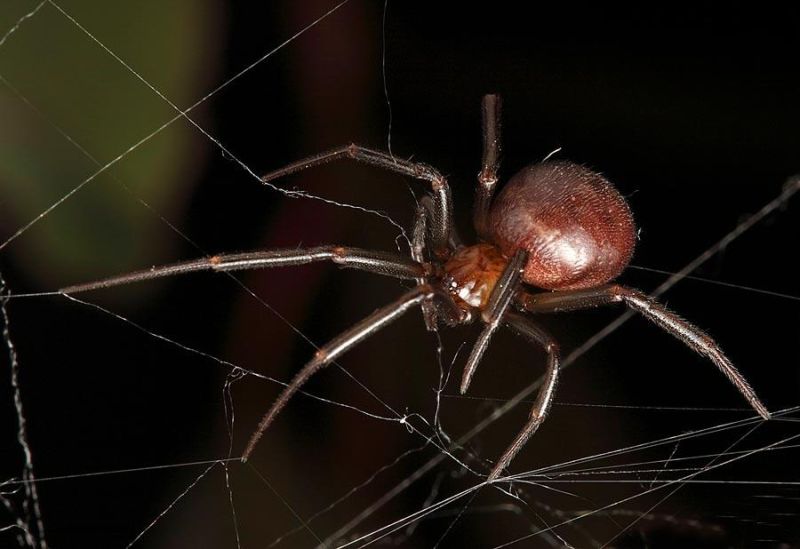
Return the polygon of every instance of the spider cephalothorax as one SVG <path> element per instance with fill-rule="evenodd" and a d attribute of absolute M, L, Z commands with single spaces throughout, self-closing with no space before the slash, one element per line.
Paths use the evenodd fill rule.
<path fill-rule="evenodd" d="M 500 277 L 508 264 L 508 260 L 495 245 L 484 243 L 457 249 L 443 267 L 445 272 L 443 279 L 444 286 L 453 297 L 457 305 L 465 309 L 472 308 L 483 310 L 487 306 L 491 293 Z"/>
<path fill-rule="evenodd" d="M 531 165 L 513 176 L 495 199 L 499 151 L 500 98 L 490 94 L 483 99 L 484 148 L 473 223 L 482 242 L 464 247 L 453 229 L 451 193 L 445 177 L 426 164 L 402 160 L 376 150 L 350 145 L 305 159 L 262 177 L 266 181 L 337 159 L 353 159 L 427 182 L 430 191 L 421 201 L 417 212 L 410 259 L 397 254 L 334 246 L 226 254 L 140 271 L 62 289 L 67 294 L 200 270 L 225 271 L 297 265 L 327 260 L 335 264 L 417 282 L 416 287 L 361 321 L 323 346 L 282 392 L 253 433 L 241 459 L 246 460 L 269 425 L 306 380 L 337 357 L 419 304 L 428 330 L 435 330 L 440 322 L 449 325 L 465 324 L 479 318 L 485 325 L 466 362 L 460 388 L 465 393 L 494 332 L 503 324 L 545 349 L 549 357 L 543 383 L 525 426 L 491 469 L 489 481 L 498 477 L 544 420 L 552 404 L 559 373 L 559 349 L 555 340 L 525 313 L 548 313 L 574 310 L 621 302 L 684 342 L 689 347 L 712 361 L 765 420 L 770 414 L 743 377 L 708 335 L 639 291 L 609 283 L 628 265 L 634 248 L 636 230 L 628 205 L 618 192 L 603 176 L 575 163 L 555 161 Z"/>

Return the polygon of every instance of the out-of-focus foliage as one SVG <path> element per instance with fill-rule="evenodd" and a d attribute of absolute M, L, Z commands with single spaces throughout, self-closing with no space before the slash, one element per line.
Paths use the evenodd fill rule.
<path fill-rule="evenodd" d="M 35 16 L 21 22 L 18 31 L 9 36 L 0 49 L 0 239 L 2 242 L 96 172 L 176 116 L 177 112 L 51 4 L 46 2 Z M 8 247 L 28 276 L 35 276 L 44 287 L 83 277 L 93 264 L 120 270 L 141 266 L 143 251 L 168 245 L 157 238 L 145 238 L 148 228 L 131 229 L 145 209 L 128 192 L 152 205 L 155 210 L 167 216 L 179 216 L 203 158 L 197 147 L 197 130 L 184 120 L 177 121 L 90 181 L 79 191 L 81 200 L 68 200 L 43 223 L 38 223 Z M 116 2 L 99 4 L 91 0 L 55 3 L 77 19 L 81 25 L 181 109 L 197 101 L 196 90 L 213 85 L 219 54 L 219 8 L 208 2 L 181 0 L 173 2 Z M 31 0 L 5 0 L 0 11 L 0 28 L 4 32 L 38 5 Z M 191 114 L 202 121 L 202 108 Z M 63 128 L 74 144 L 58 131 Z"/>

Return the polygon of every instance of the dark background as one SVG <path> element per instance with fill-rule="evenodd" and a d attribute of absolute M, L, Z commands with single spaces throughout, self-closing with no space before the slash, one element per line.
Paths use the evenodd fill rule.
<path fill-rule="evenodd" d="M 676 272 L 778 194 L 785 179 L 800 170 L 796 14 L 687 9 L 621 10 L 575 5 L 522 8 L 498 1 L 479 8 L 418 2 L 390 2 L 383 27 L 383 4 L 354 0 L 192 112 L 192 117 L 257 174 L 350 141 L 385 149 L 389 121 L 384 76 L 392 112 L 392 152 L 431 163 L 450 178 L 460 231 L 471 240 L 470 215 L 480 157 L 480 98 L 490 91 L 504 96 L 503 179 L 561 146 L 560 156 L 602 171 L 629 200 L 641 232 L 632 265 Z M 223 400 L 228 367 L 173 346 L 90 307 L 51 297 L 11 301 L 12 336 L 19 350 L 29 433 L 38 476 L 45 477 L 201 461 L 229 455 Z M 135 261 L 89 249 L 56 265 L 46 262 L 33 229 L 0 253 L 3 272 L 14 292 L 47 291 L 75 282 L 214 252 L 335 243 L 394 250 L 397 229 L 373 215 L 308 199 L 291 199 L 264 188 L 185 121 L 154 140 L 183 138 L 170 177 L 145 189 L 126 174 L 109 170 L 145 200 L 167 218 L 198 246 L 193 248 L 142 207 L 124 241 L 108 238 L 112 250 L 138 249 Z M 315 351 L 279 314 L 317 346 L 397 295 L 404 285 L 396 281 L 317 265 L 238 276 L 259 300 L 225 277 L 203 274 L 76 296 L 101 305 L 153 332 L 253 371 L 286 381 Z M 642 319 L 636 317 L 566 369 L 551 417 L 511 466 L 519 472 L 747 417 L 745 403 L 712 365 Z M 229 477 L 243 547 L 265 547 L 298 524 L 289 507 L 305 520 L 425 440 L 403 426 L 298 396 L 262 441 L 250 467 L 231 462 Z M 687 485 L 662 503 L 670 488 L 619 504 L 609 512 L 557 531 L 575 546 L 674 547 L 788 547 L 797 541 L 798 500 L 788 484 Z M 798 299 L 685 279 L 662 299 L 715 337 L 773 411 L 798 402 Z M 42 482 L 39 488 L 48 536 L 53 546 L 125 546 L 195 479 L 205 465 Z M 391 539 L 410 547 L 492 547 L 644 490 L 656 472 L 614 477 L 642 483 L 551 485 L 575 496 L 526 485 L 520 500 L 484 488 L 454 524 L 467 499 Z M 433 421 L 439 375 L 435 341 L 413 312 L 339 361 L 380 399 L 380 403 L 335 367 L 310 382 L 308 391 L 384 417 L 416 412 Z M 197 5 L 206 37 L 176 104 L 185 108 L 333 6 L 316 2 L 273 2 L 260 7 Z M 544 353 L 505 333 L 495 338 L 467 398 L 457 398 L 457 381 L 477 326 L 442 332 L 444 368 L 453 365 L 440 410 L 443 429 L 456 439 L 542 372 Z M 796 256 L 799 221 L 796 198 L 692 274 L 706 279 L 798 296 Z M 288 178 L 279 185 L 385 212 L 409 229 L 419 185 L 368 167 L 336 164 Z M 139 542 L 146 547 L 236 547 L 223 468 L 217 467 Z M 347 535 L 363 534 L 481 480 L 446 459 Z M 739 441 L 744 428 L 589 465 L 608 465 L 709 453 L 756 448 L 793 435 L 792 424 L 775 420 Z M 430 445 L 396 463 L 310 526 L 324 540 L 439 452 Z M 104 207 L 101 187 L 140 207 L 112 178 L 105 178 L 67 204 L 40 224 L 84 225 L 101 236 L 117 214 Z M 279 386 L 248 376 L 231 387 L 235 416 L 232 457 L 237 455 Z M 795 450 L 757 455 L 697 478 L 797 482 Z M 86 2 L 63 5 L 81 21 L 93 17 L 105 43 L 160 88 L 158 64 L 135 63 L 145 35 L 113 33 L 101 23 L 113 8 Z M 455 454 L 484 475 L 527 416 L 522 405 Z M 621 313 L 609 308 L 542 319 L 567 354 Z M 10 392 L 3 384 L 3 476 L 19 475 Z M 650 292 L 668 276 L 630 268 L 619 281 Z M 315 538 L 303 530 L 276 547 L 311 547 Z M 5 208 L 3 238 L 28 221 Z M 559 542 L 540 536 L 518 546 L 546 547 Z M 137 140 L 136 136 L 109 148 L 119 152 Z M 90 120 L 90 125 L 108 129 L 112 120 Z M 627 406 L 622 408 L 570 406 L 577 403 Z M 95 169 L 89 169 L 66 185 L 72 188 Z M 657 406 L 714 410 L 647 410 Z M 125 95 L 125 103 L 135 112 L 138 99 Z M 191 22 L 177 16 L 175 31 Z M 23 127 L 4 134 L 12 142 Z M 175 114 L 165 108 L 159 123 Z"/>

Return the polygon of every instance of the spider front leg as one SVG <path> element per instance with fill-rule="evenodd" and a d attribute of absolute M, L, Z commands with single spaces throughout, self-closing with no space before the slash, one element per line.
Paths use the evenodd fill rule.
<path fill-rule="evenodd" d="M 412 259 L 421 265 L 431 265 L 428 251 L 431 246 L 429 241 L 431 236 L 428 227 L 428 220 L 432 217 L 434 209 L 433 200 L 430 195 L 424 195 L 420 200 L 416 211 L 410 251 Z M 429 332 L 437 331 L 438 321 L 442 320 L 446 325 L 455 325 L 462 321 L 461 313 L 456 317 L 439 318 L 443 311 L 437 309 L 431 300 L 426 300 L 421 303 L 421 308 L 426 328 Z M 455 250 L 462 246 L 455 227 L 450 230 L 450 249 Z M 416 280 L 418 286 L 428 283 L 428 277 L 420 276 Z M 438 276 L 438 272 L 428 273 Z"/>
<path fill-rule="evenodd" d="M 501 99 L 499 95 L 491 94 L 483 97 L 482 106 L 483 148 L 482 167 L 478 177 L 478 186 L 474 211 L 474 226 L 479 237 L 485 241 L 490 241 L 490 236 L 488 226 L 488 217 L 492 199 L 498 179 L 497 173 L 499 165 L 499 159 L 501 144 L 500 130 L 501 126 Z"/>
<path fill-rule="evenodd" d="M 466 393 L 476 370 L 492 336 L 504 319 L 517 290 L 528 255 L 524 250 L 518 250 L 504 270 L 493 289 L 486 307 L 483 311 L 481 317 L 486 326 L 479 336 L 471 352 L 464 369 L 460 389 L 461 394 Z"/>
<path fill-rule="evenodd" d="M 422 285 L 411 290 L 393 302 L 379 309 L 330 341 L 319 349 L 314 356 L 285 388 L 262 419 L 249 441 L 242 456 L 242 461 L 246 462 L 265 431 L 290 399 L 313 374 L 329 364 L 345 352 L 397 319 L 410 309 L 436 297 L 440 298 L 445 304 L 455 306 L 448 295 L 442 290 L 429 285 Z"/>
<path fill-rule="evenodd" d="M 427 223 L 427 219 L 429 215 L 429 199 L 428 204 L 421 202 L 417 207 L 414 226 L 412 235 L 411 252 L 412 259 L 418 263 L 422 264 L 426 263 L 428 259 L 425 254 L 427 247 L 427 240 L 428 234 Z M 431 301 L 427 300 L 421 303 L 421 308 L 427 332 L 432 332 L 437 330 L 437 313 L 434 305 Z M 427 283 L 426 277 L 417 277 L 416 282 L 418 287 Z"/>
<path fill-rule="evenodd" d="M 501 456 L 490 473 L 487 480 L 492 481 L 499 477 L 543 422 L 546 418 L 553 401 L 558 380 L 560 359 L 559 347 L 553 337 L 537 326 L 529 319 L 518 313 L 510 311 L 505 316 L 505 322 L 511 329 L 534 343 L 543 346 L 548 355 L 548 365 L 542 384 L 529 416 L 529 420 L 511 444 Z"/>
<path fill-rule="evenodd" d="M 416 210 L 410 250 L 412 259 L 422 265 L 431 265 L 428 250 L 432 247 L 430 242 L 431 238 L 428 221 L 434 214 L 435 208 L 432 197 L 424 194 L 420 199 Z M 424 301 L 421 307 L 427 331 L 436 331 L 439 314 L 443 311 L 437 311 L 435 307 L 431 301 Z M 452 227 L 450 231 L 449 249 L 454 250 L 459 249 L 462 245 L 456 229 Z M 444 323 L 448 325 L 457 324 L 462 319 L 458 318 L 443 318 Z M 418 277 L 417 285 L 426 284 L 429 280 L 425 277 Z"/>
<path fill-rule="evenodd" d="M 769 419 L 770 413 L 746 380 L 725 355 L 714 340 L 700 329 L 641 292 L 618 285 L 607 285 L 596 288 L 536 294 L 521 293 L 518 299 L 525 310 L 536 313 L 571 311 L 622 302 L 680 340 L 696 352 L 710 359 L 739 391 L 762 418 Z"/>
<path fill-rule="evenodd" d="M 331 261 L 342 267 L 348 267 L 402 279 L 413 279 L 426 276 L 427 272 L 424 266 L 401 256 L 392 253 L 337 246 L 321 246 L 304 249 L 272 250 L 224 254 L 161 266 L 62 288 L 60 292 L 66 294 L 77 293 L 147 280 L 168 277 L 198 271 L 229 271 L 302 265 L 322 261 Z"/>
<path fill-rule="evenodd" d="M 427 164 L 398 159 L 386 153 L 354 144 L 350 144 L 322 153 L 305 158 L 261 177 L 262 182 L 266 182 L 319 165 L 342 159 L 351 159 L 428 182 L 430 186 L 432 199 L 434 203 L 432 220 L 429 228 L 431 235 L 433 253 L 440 259 L 446 258 L 450 252 L 449 245 L 453 222 L 453 208 L 451 192 L 446 179 L 435 169 Z"/>

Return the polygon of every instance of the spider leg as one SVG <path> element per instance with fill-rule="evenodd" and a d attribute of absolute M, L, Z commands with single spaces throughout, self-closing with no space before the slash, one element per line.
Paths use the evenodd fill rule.
<path fill-rule="evenodd" d="M 323 246 L 305 249 L 271 250 L 218 255 L 162 266 L 62 288 L 60 292 L 70 294 L 147 280 L 206 270 L 219 271 L 228 271 L 301 265 L 326 260 L 332 261 L 342 267 L 348 267 L 402 279 L 414 279 L 426 276 L 426 268 L 422 265 L 396 254 L 391 253 L 338 246 Z"/>
<path fill-rule="evenodd" d="M 487 306 L 482 313 L 482 319 L 486 324 L 471 352 L 464 369 L 460 389 L 461 394 L 466 393 L 476 370 L 491 338 L 503 320 L 517 291 L 519 283 L 528 255 L 524 250 L 519 250 L 508 264 L 495 285 L 489 299 Z"/>
<path fill-rule="evenodd" d="M 262 176 L 261 181 L 266 182 L 319 165 L 342 159 L 351 159 L 428 182 L 430 186 L 434 203 L 432 222 L 430 228 L 433 252 L 440 258 L 448 257 L 449 253 L 448 245 L 453 224 L 453 208 L 451 192 L 446 179 L 434 168 L 426 164 L 396 158 L 386 153 L 354 144 L 351 144 L 305 158 Z"/>
<path fill-rule="evenodd" d="M 546 418 L 553 400 L 558 380 L 560 359 L 559 348 L 554 338 L 526 317 L 518 313 L 510 311 L 506 314 L 505 320 L 507 325 L 519 334 L 537 344 L 542 345 L 548 354 L 548 363 L 547 370 L 535 402 L 531 410 L 528 422 L 501 456 L 488 476 L 489 482 L 498 478 Z"/>
<path fill-rule="evenodd" d="M 437 296 L 449 303 L 451 299 L 445 292 L 429 285 L 421 285 L 409 291 L 393 302 L 380 308 L 321 347 L 281 393 L 261 420 L 251 437 L 242 456 L 242 461 L 247 461 L 264 432 L 270 425 L 289 400 L 312 375 L 336 359 L 345 352 L 397 319 L 413 307 Z"/>
<path fill-rule="evenodd" d="M 558 312 L 589 308 L 613 303 L 622 302 L 680 340 L 696 352 L 710 359 L 739 391 L 762 418 L 769 419 L 770 413 L 746 380 L 725 355 L 714 340 L 700 329 L 641 292 L 618 285 L 609 285 L 590 289 L 537 294 L 520 293 L 520 302 L 524 309 L 530 312 Z"/>
<path fill-rule="evenodd" d="M 478 176 L 478 186 L 474 211 L 474 226 L 479 237 L 486 241 L 490 240 L 488 225 L 488 215 L 492 199 L 498 179 L 497 175 L 501 145 L 500 131 L 501 127 L 501 99 L 499 95 L 492 94 L 483 96 L 482 105 L 483 150 L 482 163 L 482 168 Z"/>
<path fill-rule="evenodd" d="M 427 219 L 429 215 L 430 200 L 428 196 L 424 196 L 416 211 L 415 222 L 412 235 L 411 256 L 414 261 L 421 264 L 426 263 L 428 258 L 425 256 L 425 252 L 427 243 Z M 429 331 L 436 331 L 437 327 L 437 318 L 436 309 L 431 300 L 426 300 L 421 303 L 421 308 L 426 328 Z M 418 277 L 416 279 L 417 287 L 427 283 L 426 277 Z M 423 199 L 428 198 L 427 204 Z"/>
<path fill-rule="evenodd" d="M 428 221 L 433 215 L 434 207 L 431 195 L 423 195 L 420 200 L 416 211 L 411 246 L 411 258 L 419 264 L 429 265 L 429 258 L 426 253 L 429 248 L 429 241 Z M 442 311 L 438 311 L 430 300 L 425 300 L 421 307 L 427 331 L 436 331 L 438 319 Z M 450 249 L 455 250 L 461 247 L 461 241 L 454 226 L 450 233 Z M 459 323 L 461 319 L 461 315 L 457 317 L 440 319 L 446 324 L 451 325 Z M 417 280 L 417 285 L 427 284 L 427 279 L 420 276 Z"/>

